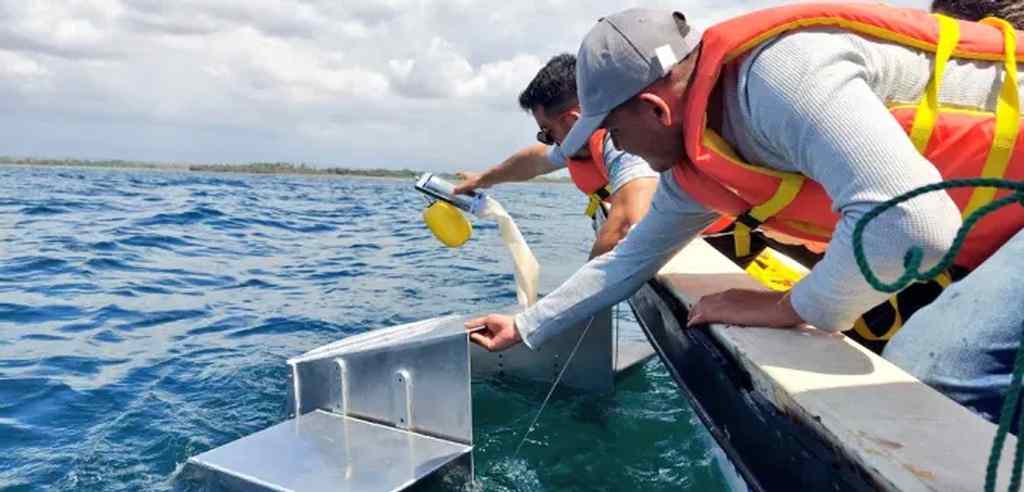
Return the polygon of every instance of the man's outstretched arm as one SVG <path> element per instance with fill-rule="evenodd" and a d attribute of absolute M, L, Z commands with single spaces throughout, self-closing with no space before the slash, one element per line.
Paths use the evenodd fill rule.
<path fill-rule="evenodd" d="M 471 334 L 473 341 L 492 351 L 503 350 L 522 341 L 532 348 L 536 348 L 566 328 L 630 296 L 680 249 L 718 218 L 717 214 L 696 203 L 677 186 L 671 173 L 663 173 L 649 212 L 613 250 L 590 261 L 554 291 L 515 317 L 493 314 L 467 322 L 467 328 L 486 327 Z"/>
<path fill-rule="evenodd" d="M 487 188 L 502 183 L 527 181 L 537 176 L 555 171 L 561 167 L 551 161 L 548 156 L 548 147 L 541 144 L 534 144 L 518 151 L 500 163 L 481 173 L 464 171 L 457 174 L 464 180 L 455 186 L 455 193 L 464 194 L 479 188 Z"/>

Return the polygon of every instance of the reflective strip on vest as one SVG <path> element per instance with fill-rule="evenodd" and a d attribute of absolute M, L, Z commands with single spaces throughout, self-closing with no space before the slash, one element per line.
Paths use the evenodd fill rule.
<path fill-rule="evenodd" d="M 773 196 L 767 201 L 753 208 L 746 214 L 758 223 L 763 223 L 789 205 L 796 197 L 806 180 L 802 175 L 792 174 L 781 178 L 780 184 Z M 752 228 L 740 218 L 736 222 L 734 239 L 735 243 L 735 252 L 738 257 L 743 257 L 750 254 L 750 233 Z"/>
<path fill-rule="evenodd" d="M 980 22 L 1002 28 L 1004 36 L 1005 53 L 1004 68 L 1004 79 L 998 99 L 995 119 L 996 125 L 995 136 L 981 175 L 985 178 L 1004 178 L 1011 157 L 1019 131 L 1020 119 L 1020 104 L 1018 91 L 1016 55 L 1016 31 L 1008 22 L 997 18 L 987 18 Z M 996 188 L 975 188 L 963 214 L 965 218 L 979 208 L 995 200 Z"/>
<path fill-rule="evenodd" d="M 939 91 L 947 63 L 959 39 L 959 26 L 956 21 L 946 16 L 936 15 L 939 26 L 939 36 L 934 63 L 934 72 L 918 105 L 910 134 L 911 141 L 920 154 L 925 154 L 933 132 L 939 113 Z"/>
<path fill-rule="evenodd" d="M 996 177 L 1024 180 L 1024 153 L 1018 145 L 1020 118 L 1016 57 L 1024 55 L 1017 45 L 1015 31 L 1004 21 L 992 18 L 976 24 L 913 10 L 870 4 L 803 4 L 768 9 L 729 20 L 705 30 L 695 74 L 685 100 L 684 146 L 688 159 L 672 170 L 680 187 L 701 204 L 722 214 L 737 217 L 736 254 L 749 253 L 749 232 L 760 225 L 767 232 L 778 232 L 810 245 L 829 241 L 839 215 L 831 210 L 831 201 L 821 184 L 793 173 L 786 173 L 743 162 L 722 138 L 706 127 L 708 102 L 725 65 L 772 38 L 794 30 L 822 26 L 835 27 L 935 54 L 933 71 L 921 99 L 913 107 L 890 107 L 891 114 L 903 127 L 914 146 L 935 165 L 945 179 Z M 945 67 L 951 58 L 1002 62 L 1005 74 L 994 113 L 942 107 L 938 98 Z M 983 218 L 969 233 L 955 264 L 972 270 L 1024 226 L 1024 208 L 1008 207 Z M 995 199 L 998 191 L 992 188 L 946 191 L 965 216 Z"/>

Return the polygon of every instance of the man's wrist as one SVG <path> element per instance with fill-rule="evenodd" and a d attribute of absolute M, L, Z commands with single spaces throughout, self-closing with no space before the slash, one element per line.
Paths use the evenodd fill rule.
<path fill-rule="evenodd" d="M 513 327 L 524 345 L 528 346 L 531 350 L 535 350 L 535 346 L 529 341 L 530 330 L 523 329 L 529 326 L 529 324 L 525 319 L 524 312 L 513 316 Z"/>
<path fill-rule="evenodd" d="M 492 184 L 488 177 L 486 173 L 479 176 L 476 181 L 476 188 L 489 188 Z"/>
<path fill-rule="evenodd" d="M 795 320 L 797 324 L 802 324 L 806 322 L 803 319 L 793 306 L 791 300 L 790 292 L 785 293 L 777 304 L 777 308 L 780 312 L 781 319 L 786 320 Z"/>

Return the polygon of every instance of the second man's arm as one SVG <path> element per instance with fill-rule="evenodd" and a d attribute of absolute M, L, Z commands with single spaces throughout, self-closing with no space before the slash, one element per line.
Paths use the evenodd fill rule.
<path fill-rule="evenodd" d="M 464 194 L 479 188 L 487 188 L 501 183 L 526 181 L 540 175 L 550 173 L 560 168 L 548 159 L 548 147 L 541 144 L 534 144 L 518 151 L 499 164 L 481 173 L 465 172 L 458 173 L 464 180 L 455 186 L 455 193 Z"/>
<path fill-rule="evenodd" d="M 652 197 L 657 187 L 658 179 L 654 178 L 640 178 L 631 181 L 621 186 L 610 198 L 610 211 L 604 223 L 598 231 L 590 253 L 591 259 L 610 251 L 629 232 L 630 228 L 641 220 L 649 209 Z"/>

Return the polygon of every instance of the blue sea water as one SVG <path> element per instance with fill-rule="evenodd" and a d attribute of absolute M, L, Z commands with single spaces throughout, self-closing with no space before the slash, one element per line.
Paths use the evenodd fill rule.
<path fill-rule="evenodd" d="M 493 224 L 476 222 L 473 240 L 461 249 L 446 249 L 433 239 L 419 217 L 425 202 L 407 181 L 38 167 L 0 167 L 0 490 L 166 490 L 181 486 L 174 478 L 187 458 L 278 422 L 285 417 L 286 358 L 359 332 L 451 313 L 481 313 L 516 302 L 512 270 Z M 494 380 L 473 381 L 477 476 L 483 490 L 727 490 L 736 486 L 703 428 L 656 358 L 620 381 L 615 394 L 598 396 L 558 390 L 517 460 L 510 456 L 548 388 L 544 385 Z M 580 213 L 585 200 L 569 185 L 508 185 L 492 192 L 513 214 L 542 265 L 541 292 L 551 291 L 583 262 L 594 234 Z"/>

